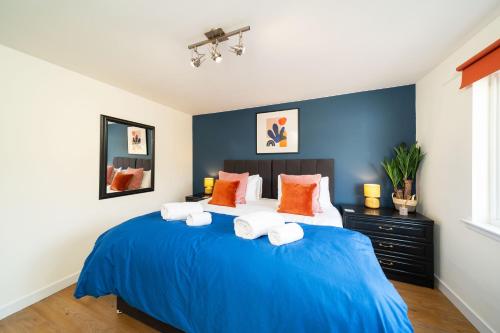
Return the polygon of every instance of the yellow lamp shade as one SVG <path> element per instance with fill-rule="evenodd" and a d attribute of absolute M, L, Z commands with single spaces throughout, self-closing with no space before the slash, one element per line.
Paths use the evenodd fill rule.
<path fill-rule="evenodd" d="M 213 190 L 214 182 L 214 178 L 212 177 L 206 177 L 205 176 L 204 181 L 205 194 L 212 194 Z"/>
<path fill-rule="evenodd" d="M 214 183 L 214 178 L 210 177 L 206 177 L 205 179 L 204 177 L 204 187 L 213 187 Z"/>
<path fill-rule="evenodd" d="M 379 198 L 381 193 L 380 186 L 379 184 L 364 184 L 364 196 L 370 198 Z"/>

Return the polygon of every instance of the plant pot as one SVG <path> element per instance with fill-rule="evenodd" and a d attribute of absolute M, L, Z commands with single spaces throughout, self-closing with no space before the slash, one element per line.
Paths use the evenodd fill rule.
<path fill-rule="evenodd" d="M 403 199 L 400 199 L 396 197 L 395 193 L 393 193 L 392 196 L 393 202 L 395 207 L 399 212 L 400 207 L 405 206 L 408 208 L 408 212 L 412 213 L 416 211 L 416 206 L 417 208 L 418 201 L 415 195 L 411 196 L 411 198 L 407 200 Z"/>

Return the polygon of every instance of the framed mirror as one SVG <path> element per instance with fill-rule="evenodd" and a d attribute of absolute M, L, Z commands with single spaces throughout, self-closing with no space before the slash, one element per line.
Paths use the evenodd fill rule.
<path fill-rule="evenodd" d="M 104 199 L 127 195 L 154 191 L 155 141 L 155 127 L 109 116 L 101 115 L 100 146 L 99 199 Z"/>

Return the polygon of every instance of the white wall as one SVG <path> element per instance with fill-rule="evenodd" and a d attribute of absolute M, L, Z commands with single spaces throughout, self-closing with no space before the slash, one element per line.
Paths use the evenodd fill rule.
<path fill-rule="evenodd" d="M 192 190 L 192 116 L 183 113 L 0 45 L 0 185 L 0 318 L 19 308 L 72 282 L 90 251 L 97 236 L 107 229 L 133 216 L 157 210 L 162 202 L 181 199 Z M 98 201 L 98 192 L 100 113 L 156 126 L 156 156 L 155 191 L 147 193 Z"/>
<path fill-rule="evenodd" d="M 442 289 L 469 317 L 477 327 L 484 331 L 493 330 L 500 331 L 500 242 L 493 240 L 470 229 L 459 219 L 471 217 L 471 178 L 471 145 L 472 99 L 471 88 L 459 90 L 460 76 L 455 69 L 460 64 L 497 39 L 500 34 L 500 16 L 496 19 L 424 77 L 416 83 L 416 99 L 417 139 L 427 154 L 418 179 L 418 189 L 421 212 L 435 220 L 436 224 L 436 273 Z"/>

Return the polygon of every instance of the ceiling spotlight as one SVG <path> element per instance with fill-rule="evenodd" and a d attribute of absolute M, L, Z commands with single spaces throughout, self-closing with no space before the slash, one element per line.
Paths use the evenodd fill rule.
<path fill-rule="evenodd" d="M 217 39 L 214 46 L 212 46 L 210 53 L 211 51 L 211 57 L 216 63 L 220 63 L 222 60 L 222 56 L 220 52 L 218 50 L 218 41 Z"/>
<path fill-rule="evenodd" d="M 192 53 L 191 62 L 190 62 L 192 67 L 198 68 L 204 60 L 203 57 L 204 59 L 205 54 L 200 54 L 195 47 Z"/>
<path fill-rule="evenodd" d="M 220 63 L 223 59 L 220 51 L 219 50 L 219 43 L 227 41 L 230 37 L 234 36 L 239 35 L 238 44 L 230 47 L 229 50 L 239 56 L 245 53 L 245 47 L 242 41 L 243 37 L 243 33 L 250 30 L 250 25 L 242 28 L 228 32 L 227 33 L 221 28 L 213 29 L 205 33 L 206 38 L 207 39 L 193 44 L 188 45 L 188 49 L 193 50 L 191 61 L 191 65 L 194 67 L 199 67 L 203 61 L 205 54 L 201 54 L 197 52 L 197 48 L 206 45 L 210 45 L 209 52 L 211 59 L 217 63 Z"/>
<path fill-rule="evenodd" d="M 245 51 L 245 47 L 242 42 L 243 33 L 240 30 L 238 44 L 230 47 L 231 51 L 237 55 L 237 56 L 241 56 Z"/>

